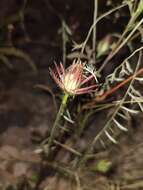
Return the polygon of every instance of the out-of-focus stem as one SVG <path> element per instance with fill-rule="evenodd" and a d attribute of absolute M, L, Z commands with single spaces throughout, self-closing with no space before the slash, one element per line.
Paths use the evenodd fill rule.
<path fill-rule="evenodd" d="M 95 24 L 97 19 L 98 5 L 98 0 L 94 0 L 94 8 L 93 23 L 94 27 L 93 30 L 92 45 L 93 52 L 93 56 L 94 64 L 96 61 L 96 56 L 95 52 L 96 48 L 96 24 Z"/>
<path fill-rule="evenodd" d="M 66 21 L 62 20 L 62 42 L 63 40 L 62 44 L 63 56 L 63 65 L 65 69 L 66 63 L 66 41 L 67 43 L 66 35 L 65 26 L 65 22 Z"/>
<path fill-rule="evenodd" d="M 69 95 L 70 94 L 65 93 L 67 94 L 64 94 L 61 105 L 57 114 L 55 121 L 51 130 L 50 137 L 49 136 L 47 151 L 46 151 L 49 156 L 50 153 L 50 148 L 53 142 L 56 131 L 57 128 L 60 121 L 62 115 L 66 106 Z"/>
<path fill-rule="evenodd" d="M 100 68 L 99 67 L 98 73 L 100 73 L 106 65 L 118 52 L 128 41 L 139 27 L 140 27 L 143 22 L 143 20 L 142 18 L 134 28 L 128 35 L 124 40 L 124 41 L 119 44 L 118 47 L 115 48 L 107 57 Z"/>

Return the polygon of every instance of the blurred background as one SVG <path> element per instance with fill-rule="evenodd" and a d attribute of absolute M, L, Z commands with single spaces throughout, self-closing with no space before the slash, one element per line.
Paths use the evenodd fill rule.
<path fill-rule="evenodd" d="M 83 42 L 93 21 L 94 1 L 80 0 L 9 0 L 0 0 L 0 98 L 0 189 L 8 190 L 54 190 L 68 190 L 96 189 L 94 190 L 120 189 L 129 190 L 127 189 L 139 190 L 143 190 L 143 146 L 142 141 L 143 137 L 142 114 L 139 114 L 138 118 L 133 116 L 129 123 L 130 129 L 128 133 L 122 136 L 118 145 L 113 145 L 104 150 L 102 149 L 97 153 L 96 163 L 99 163 L 98 167 L 92 168 L 92 172 L 86 171 L 82 172 L 81 177 L 81 183 L 84 187 L 76 187 L 71 184 L 70 180 L 61 174 L 57 174 L 56 170 L 59 170 L 58 164 L 53 167 L 34 152 L 43 138 L 48 134 L 55 117 L 56 109 L 53 99 L 57 98 L 57 107 L 60 101 L 59 94 L 59 90 L 49 75 L 49 66 L 53 66 L 54 60 L 58 63 L 64 60 L 63 53 L 63 46 L 66 42 L 66 55 L 70 54 L 73 42 L 79 43 Z M 130 15 L 127 6 L 118 12 L 115 12 L 98 24 L 97 35 L 97 42 L 113 33 L 118 33 L 122 32 L 128 22 Z M 100 15 L 123 2 L 119 0 L 99 0 L 98 15 Z M 120 62 L 129 55 L 129 50 L 125 46 L 113 60 L 115 64 Z M 80 149 L 86 143 L 86 139 L 90 139 L 97 130 L 92 127 L 87 134 L 81 138 L 80 142 L 76 146 Z M 96 120 L 96 125 L 100 128 L 105 113 L 101 113 L 90 119 L 88 125 L 94 125 Z M 103 77 L 112 71 L 113 66 L 109 64 L 103 71 Z M 66 163 L 68 159 L 62 152 L 57 159 Z M 46 85 L 49 90 L 43 91 L 35 86 L 39 84 Z M 139 47 L 141 42 L 139 40 L 134 42 L 134 47 Z M 69 65 L 71 62 L 71 55 L 65 64 Z"/>

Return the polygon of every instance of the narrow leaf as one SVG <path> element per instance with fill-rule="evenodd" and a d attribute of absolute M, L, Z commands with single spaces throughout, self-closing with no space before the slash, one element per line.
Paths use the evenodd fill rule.
<path fill-rule="evenodd" d="M 117 142 L 106 130 L 105 133 L 106 135 L 109 139 L 110 140 L 112 141 L 110 142 L 114 142 L 112 143 L 117 144 Z"/>
<path fill-rule="evenodd" d="M 130 109 L 124 106 L 120 107 L 124 110 L 133 114 L 136 114 L 140 111 L 136 110 Z"/>
<path fill-rule="evenodd" d="M 126 66 L 127 70 L 131 73 L 133 73 L 133 68 L 132 70 L 131 66 L 127 60 L 126 62 Z"/>
<path fill-rule="evenodd" d="M 138 104 L 142 112 L 143 112 L 143 106 L 139 101 Z"/>
<path fill-rule="evenodd" d="M 140 81 L 142 82 L 143 80 L 143 78 L 137 77 L 136 76 L 135 80 Z"/>
<path fill-rule="evenodd" d="M 63 115 L 64 119 L 70 123 L 72 123 L 73 125 L 74 121 L 70 119 L 70 118 L 65 115 Z"/>
<path fill-rule="evenodd" d="M 113 119 L 114 123 L 116 124 L 118 128 L 124 131 L 128 131 L 129 130 L 122 125 L 115 119 Z"/>
<path fill-rule="evenodd" d="M 118 112 L 117 115 L 126 120 L 128 120 L 128 118 L 124 115 L 122 113 Z"/>

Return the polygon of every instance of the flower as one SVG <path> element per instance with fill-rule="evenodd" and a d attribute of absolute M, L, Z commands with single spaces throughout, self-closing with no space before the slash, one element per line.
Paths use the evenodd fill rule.
<path fill-rule="evenodd" d="M 74 60 L 71 66 L 69 67 L 65 70 L 61 62 L 59 67 L 55 62 L 55 70 L 57 71 L 54 71 L 50 69 L 51 73 L 51 75 L 54 80 L 62 90 L 66 93 L 70 95 L 77 95 L 82 94 L 89 93 L 93 91 L 97 85 L 92 85 L 85 87 L 80 87 L 84 84 L 88 82 L 94 78 L 94 75 L 92 74 L 85 78 L 85 77 L 83 74 L 83 65 L 81 61 L 79 60 Z"/>

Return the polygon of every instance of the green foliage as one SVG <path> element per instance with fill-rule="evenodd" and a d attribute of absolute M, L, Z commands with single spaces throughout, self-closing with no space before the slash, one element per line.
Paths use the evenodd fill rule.
<path fill-rule="evenodd" d="M 39 179 L 39 173 L 35 173 L 30 177 L 30 181 L 35 182 L 33 183 L 37 183 Z"/>
<path fill-rule="evenodd" d="M 99 41 L 98 45 L 97 46 L 97 53 L 96 57 L 97 59 L 104 55 L 106 55 L 109 51 L 111 47 L 110 44 L 111 46 L 110 41 L 110 36 L 107 36 L 107 37 Z"/>
<path fill-rule="evenodd" d="M 93 164 L 92 171 L 104 173 L 105 174 L 110 170 L 111 166 L 111 162 L 107 160 L 99 160 L 94 166 Z"/>

